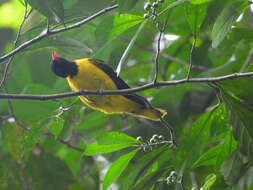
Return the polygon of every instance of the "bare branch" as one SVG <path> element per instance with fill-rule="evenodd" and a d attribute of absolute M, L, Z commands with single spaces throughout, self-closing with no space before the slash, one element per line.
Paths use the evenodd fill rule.
<path fill-rule="evenodd" d="M 26 42 L 25 42 L 10 52 L 0 58 L 0 63 L 12 56 L 24 49 L 41 40 L 45 38 L 46 37 L 63 32 L 76 28 L 88 23 L 96 18 L 109 12 L 117 8 L 118 6 L 118 4 L 111 6 L 103 9 L 99 11 L 91 16 L 81 21 L 67 27 L 53 30 L 49 31 L 45 30 L 40 34 L 32 39 Z"/>
<path fill-rule="evenodd" d="M 217 77 L 201 78 L 193 78 L 187 79 L 187 78 L 179 80 L 168 81 L 158 82 L 155 84 L 152 82 L 142 86 L 134 88 L 118 90 L 84 90 L 76 92 L 70 92 L 58 94 L 47 95 L 43 95 L 21 94 L 10 94 L 4 93 L 0 94 L 0 99 L 4 99 L 35 100 L 42 100 L 40 101 L 52 100 L 70 97 L 86 95 L 95 95 L 99 96 L 104 95 L 121 95 L 134 93 L 153 88 L 178 85 L 188 83 L 209 83 L 221 81 L 238 78 L 243 78 L 253 76 L 253 72 L 249 72 L 245 73 L 235 73 L 227 75 Z"/>

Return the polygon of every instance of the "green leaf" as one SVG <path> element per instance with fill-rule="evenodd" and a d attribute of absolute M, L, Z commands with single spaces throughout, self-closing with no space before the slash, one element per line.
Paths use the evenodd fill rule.
<path fill-rule="evenodd" d="M 98 139 L 98 144 L 104 145 L 108 145 L 123 144 L 127 144 L 132 145 L 141 143 L 140 142 L 140 141 L 134 138 L 123 133 L 115 132 L 108 132 L 110 133 L 106 133 L 104 136 L 100 136 L 102 137 Z"/>
<path fill-rule="evenodd" d="M 103 19 L 98 25 L 95 32 L 97 40 L 98 46 L 99 47 L 104 44 L 106 43 L 104 42 L 108 43 L 108 40 L 110 40 L 114 39 L 119 35 L 124 32 L 128 29 L 138 24 L 144 20 L 143 17 L 137 15 L 125 14 L 116 14 L 113 16 L 108 16 Z"/>
<path fill-rule="evenodd" d="M 193 4 L 201 4 L 206 3 L 214 0 L 191 0 L 190 2 Z"/>
<path fill-rule="evenodd" d="M 216 180 L 216 175 L 215 174 L 211 174 L 207 176 L 205 180 L 205 184 L 203 185 L 201 189 L 206 190 L 210 190 L 211 186 L 212 187 Z"/>
<path fill-rule="evenodd" d="M 137 0 L 117 0 L 117 1 L 119 5 L 119 12 L 122 13 L 126 12 L 130 10 L 134 7 L 137 2 Z"/>
<path fill-rule="evenodd" d="M 236 148 L 236 142 L 233 137 L 231 133 L 228 133 L 224 139 L 224 141 L 218 145 L 210 149 L 205 153 L 200 156 L 198 160 L 194 163 L 193 167 L 206 166 L 210 165 L 214 165 L 214 166 L 217 170 L 220 166 Z"/>
<path fill-rule="evenodd" d="M 63 128 L 65 120 L 64 122 L 64 119 L 60 118 L 56 118 L 52 120 L 51 120 L 49 124 L 49 127 L 48 127 L 50 131 L 51 132 L 57 137 L 58 137 Z"/>
<path fill-rule="evenodd" d="M 103 185 L 103 190 L 106 190 L 112 182 L 116 180 L 126 168 L 128 165 L 130 161 L 135 155 L 139 150 L 140 149 L 135 149 L 137 150 L 132 151 L 129 153 L 124 155 L 119 158 L 114 162 L 112 164 L 108 170 L 104 178 Z"/>
<path fill-rule="evenodd" d="M 134 138 L 126 135 L 122 133 L 115 132 L 111 132 L 106 134 L 100 138 L 99 137 L 98 142 L 95 142 L 87 146 L 86 149 L 84 153 L 84 155 L 91 155 L 108 153 L 123 149 L 124 148 L 129 147 L 135 145 L 137 145 L 141 142 Z"/>
<path fill-rule="evenodd" d="M 41 1 L 37 0 L 27 0 L 27 1 L 31 6 L 32 7 L 37 10 L 45 16 L 50 19 L 51 18 L 53 18 L 56 22 L 61 23 L 59 22 L 63 23 L 64 21 L 64 8 L 61 0 L 45 0 Z"/>
<path fill-rule="evenodd" d="M 243 99 L 238 99 L 238 98 L 231 95 L 234 92 L 228 91 L 224 91 L 221 85 L 221 96 L 225 104 L 226 110 L 229 117 L 229 119 L 233 129 L 233 133 L 235 138 L 238 142 L 240 152 L 243 154 L 249 158 L 247 159 L 252 159 L 253 151 L 252 147 L 251 146 L 253 142 L 253 130 L 252 126 L 253 120 L 253 109 L 252 105 L 247 103 L 248 102 Z M 247 89 L 247 87 L 245 87 L 245 92 L 249 91 L 252 89 Z M 243 88 L 243 86 L 240 87 Z"/>
<path fill-rule="evenodd" d="M 252 159 L 253 149 L 250 147 L 253 142 L 253 130 L 252 126 L 253 120 L 253 110 L 251 93 L 252 93 L 252 78 L 245 78 L 243 79 L 238 79 L 226 81 L 219 82 L 217 84 L 221 90 L 221 96 L 225 104 L 228 116 L 233 129 L 233 133 L 235 138 L 238 142 L 240 152 L 247 156 L 249 160 Z"/>
<path fill-rule="evenodd" d="M 217 18 L 214 24 L 212 31 L 212 47 L 215 48 L 221 43 L 227 34 L 231 29 L 233 24 L 238 17 L 245 9 L 245 8 L 249 6 L 249 2 L 245 1 L 236 1 L 226 6 Z"/>
<path fill-rule="evenodd" d="M 180 155 L 180 159 L 179 164 L 180 164 L 184 163 L 187 159 L 187 164 L 188 166 L 192 166 L 192 165 L 196 159 L 197 158 L 198 158 L 204 149 L 208 141 L 208 139 L 210 135 L 210 128 L 212 125 L 213 121 L 215 117 L 214 111 L 212 111 L 202 115 L 199 119 L 192 124 L 191 128 L 190 128 L 185 132 L 184 133 L 181 140 L 180 139 L 178 150 L 179 150 L 178 154 Z"/>
<path fill-rule="evenodd" d="M 186 7 L 186 18 L 191 29 L 193 33 L 193 34 L 197 34 L 201 26 L 204 19 L 205 19 L 207 7 L 207 4 L 201 5 L 196 5 L 186 4 L 185 9 Z"/>
<path fill-rule="evenodd" d="M 132 146 L 132 144 L 121 144 L 111 145 L 113 144 L 105 145 L 101 145 L 96 142 L 93 143 L 87 146 L 85 150 L 84 155 L 92 155 L 108 153 L 117 151 L 125 148 L 128 147 Z"/>

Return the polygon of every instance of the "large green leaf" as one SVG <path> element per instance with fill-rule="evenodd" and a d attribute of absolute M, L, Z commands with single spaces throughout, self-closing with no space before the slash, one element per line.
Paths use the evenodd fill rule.
<path fill-rule="evenodd" d="M 224 137 L 224 141 L 218 145 L 210 149 L 205 153 L 200 156 L 198 160 L 194 163 L 193 167 L 206 166 L 210 165 L 214 166 L 215 169 L 218 169 L 224 161 L 224 160 L 228 158 L 228 157 L 236 148 L 236 142 L 233 138 L 232 134 L 230 133 L 229 133 Z"/>
<path fill-rule="evenodd" d="M 96 32 L 95 32 L 98 44 L 98 48 L 99 47 L 109 40 L 111 40 L 115 38 L 119 35 L 124 32 L 128 29 L 138 24 L 144 20 L 143 17 L 137 15 L 125 14 L 116 14 L 114 15 L 105 17 L 99 24 L 96 29 Z"/>
<path fill-rule="evenodd" d="M 206 4 L 202 5 L 196 5 L 186 4 L 186 18 L 191 29 L 193 33 L 193 34 L 197 34 L 205 18 L 206 14 L 207 6 Z"/>
<path fill-rule="evenodd" d="M 140 149 L 135 149 L 137 150 L 132 151 L 129 153 L 125 154 L 118 159 L 114 162 L 112 164 L 108 170 L 104 178 L 103 183 L 103 190 L 106 190 L 112 182 L 116 180 L 126 168 L 128 165 L 130 161 L 135 155 L 138 151 Z"/>
<path fill-rule="evenodd" d="M 230 121 L 231 124 L 233 128 L 233 133 L 235 138 L 238 142 L 239 147 L 240 151 L 248 157 L 248 159 L 252 159 L 253 151 L 252 147 L 251 146 L 253 142 L 253 130 L 252 126 L 253 120 L 253 109 L 252 107 L 241 102 L 226 93 L 222 93 L 222 97 L 225 103 L 225 104 Z"/>
<path fill-rule="evenodd" d="M 243 79 L 238 79 L 220 82 L 219 81 L 218 85 L 221 89 L 221 96 L 225 104 L 228 116 L 231 124 L 233 128 L 233 133 L 235 138 L 238 142 L 239 150 L 250 159 L 252 158 L 253 150 L 250 145 L 253 143 L 253 130 L 252 126 L 253 118 L 252 93 L 252 78 L 245 78 Z"/>
<path fill-rule="evenodd" d="M 217 18 L 214 24 L 212 31 L 212 47 L 215 48 L 221 43 L 227 34 L 231 29 L 233 24 L 239 15 L 244 11 L 246 7 L 248 7 L 250 3 L 246 1 L 236 1 L 226 6 Z"/>

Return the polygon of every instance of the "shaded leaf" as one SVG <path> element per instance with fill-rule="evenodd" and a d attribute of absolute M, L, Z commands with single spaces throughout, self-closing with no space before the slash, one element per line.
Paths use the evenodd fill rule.
<path fill-rule="evenodd" d="M 245 159 L 243 155 L 242 156 L 239 152 L 235 152 L 231 157 L 231 158 L 226 161 L 223 165 L 221 169 L 221 172 L 225 179 L 226 183 L 233 187 L 237 187 L 234 189 L 239 189 L 243 190 L 253 186 L 253 177 L 252 179 L 253 173 L 253 166 Z"/>
<path fill-rule="evenodd" d="M 130 161 L 135 155 L 139 150 L 140 149 L 135 149 L 137 150 L 132 151 L 129 153 L 125 154 L 119 158 L 114 162 L 112 164 L 108 170 L 104 178 L 103 185 L 103 190 L 106 190 L 112 182 L 116 180 L 126 168 L 128 165 Z"/>
<path fill-rule="evenodd" d="M 53 18 L 56 22 L 63 22 L 64 20 L 64 8 L 61 0 L 45 0 L 41 1 L 37 0 L 27 0 L 27 1 L 31 6 L 32 7 L 37 10 L 44 15 L 49 18 Z"/>
<path fill-rule="evenodd" d="M 230 4 L 223 9 L 223 10 L 217 18 L 214 24 L 212 31 L 212 47 L 215 48 L 217 47 L 231 29 L 233 24 L 237 18 L 245 9 L 245 8 L 249 6 L 249 2 L 245 1 L 237 1 Z"/>
<path fill-rule="evenodd" d="M 122 13 L 126 12 L 130 10 L 134 7 L 137 2 L 137 0 L 117 0 L 117 1 L 119 5 L 119 12 Z"/>
<path fill-rule="evenodd" d="M 252 147 L 251 149 L 251 145 L 253 142 L 253 130 L 252 126 L 253 120 L 253 107 L 249 105 L 245 102 L 243 100 L 239 101 L 237 98 L 233 97 L 223 90 L 221 95 L 223 100 L 224 100 L 226 108 L 230 121 L 231 124 L 233 128 L 233 133 L 236 140 L 238 141 L 239 149 L 242 153 L 248 157 L 248 159 L 252 159 L 253 151 Z M 244 90 L 247 91 L 247 89 Z"/>
<path fill-rule="evenodd" d="M 216 168 L 219 168 L 223 161 L 228 158 L 228 157 L 236 148 L 236 142 L 233 138 L 232 134 L 230 133 L 228 133 L 224 139 L 224 141 L 218 145 L 210 149 L 205 153 L 200 156 L 198 160 L 194 163 L 193 167 L 197 167 L 205 165 L 205 166 L 212 165 Z"/>
<path fill-rule="evenodd" d="M 22 183 L 22 182 L 19 176 L 20 169 L 17 162 L 9 155 L 7 154 L 3 154 L 1 151 L 1 155 L 0 170 L 0 181 L 1 181 L 0 185 L 0 189 L 3 190 L 15 189 L 16 190 L 23 190 Z"/>
<path fill-rule="evenodd" d="M 73 177 L 70 170 L 63 161 L 58 158 L 50 153 L 42 152 L 41 151 L 40 155 L 31 155 L 31 156 L 27 162 L 26 166 L 24 170 L 25 176 L 28 179 L 30 179 L 30 185 L 39 190 L 41 190 L 45 189 L 52 190 L 58 189 L 67 190 L 68 185 L 72 184 L 74 181 Z"/>

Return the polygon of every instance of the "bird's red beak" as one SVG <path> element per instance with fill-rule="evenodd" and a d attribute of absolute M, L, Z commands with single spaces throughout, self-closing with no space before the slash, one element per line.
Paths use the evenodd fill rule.
<path fill-rule="evenodd" d="M 56 52 L 52 52 L 51 56 L 53 61 L 58 60 L 60 58 L 57 54 Z"/>

